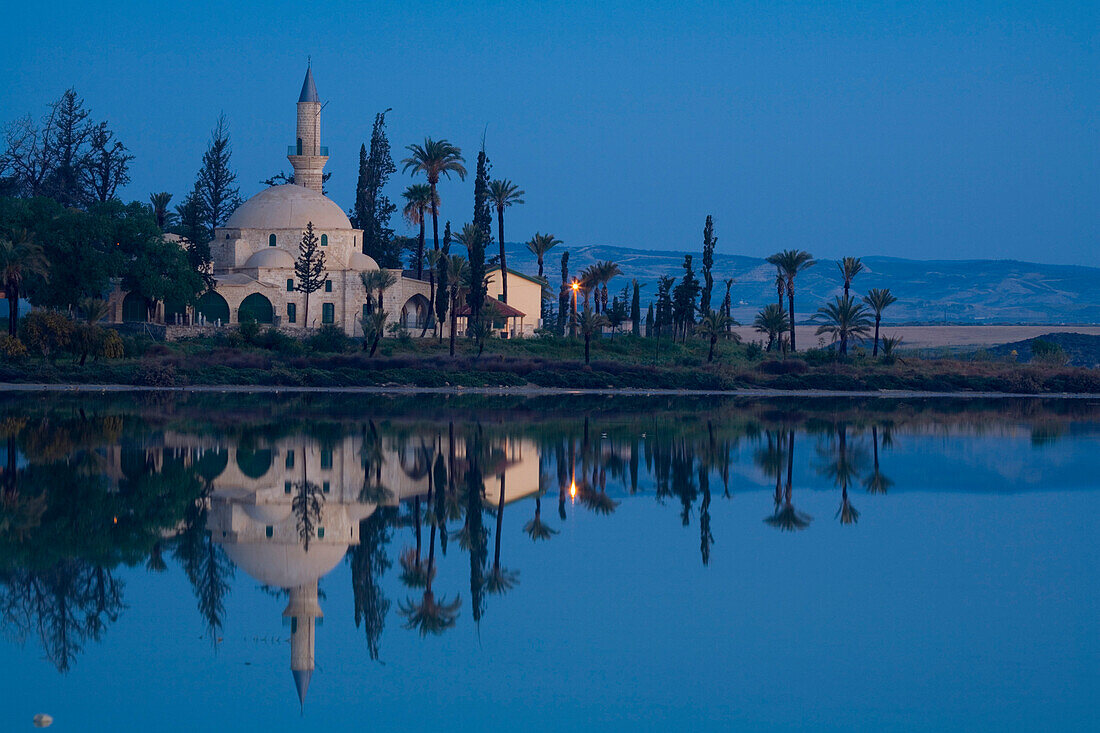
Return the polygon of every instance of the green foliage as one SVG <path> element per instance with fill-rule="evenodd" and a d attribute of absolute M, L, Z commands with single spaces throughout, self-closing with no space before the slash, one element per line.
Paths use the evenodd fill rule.
<path fill-rule="evenodd" d="M 307 348 L 311 351 L 317 353 L 342 353 L 354 350 L 354 341 L 344 333 L 343 329 L 334 325 L 323 325 L 307 339 Z"/>
<path fill-rule="evenodd" d="M 26 356 L 28 352 L 24 344 L 19 338 L 11 336 L 3 333 L 0 337 L 0 357 L 9 360 L 15 360 L 20 359 Z"/>
<path fill-rule="evenodd" d="M 778 345 L 781 334 L 789 329 L 789 320 L 784 308 L 778 304 L 768 304 L 758 312 L 753 323 L 754 329 L 768 338 L 766 350 L 770 352 Z"/>
<path fill-rule="evenodd" d="M 231 152 L 228 123 L 224 113 L 218 119 L 212 132 L 207 151 L 203 154 L 202 163 L 194 188 L 199 195 L 202 206 L 202 216 L 207 243 L 213 239 L 215 229 L 223 225 L 240 204 L 241 200 L 235 174 L 232 170 L 230 162 Z"/>
<path fill-rule="evenodd" d="M 69 347 L 73 335 L 74 325 L 64 314 L 55 311 L 35 309 L 23 319 L 20 329 L 20 339 L 26 346 L 30 353 L 52 359 Z"/>
<path fill-rule="evenodd" d="M 717 238 L 714 234 L 712 215 L 707 215 L 704 228 L 702 262 L 703 284 L 700 297 L 699 312 L 705 316 L 710 312 L 713 287 L 714 283 L 712 271 L 714 250 L 717 243 Z"/>

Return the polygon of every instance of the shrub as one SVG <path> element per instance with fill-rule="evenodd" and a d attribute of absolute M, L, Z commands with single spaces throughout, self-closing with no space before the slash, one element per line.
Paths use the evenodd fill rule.
<path fill-rule="evenodd" d="M 0 356 L 6 359 L 18 359 L 27 356 L 27 350 L 21 339 L 4 334 L 0 336 Z"/>
<path fill-rule="evenodd" d="M 745 352 L 745 356 L 747 359 L 754 360 L 761 358 L 764 352 L 760 343 L 754 341 L 746 345 Z"/>
<path fill-rule="evenodd" d="M 123 341 L 117 331 L 110 329 L 105 329 L 100 345 L 99 356 L 109 359 L 119 359 L 124 357 L 125 353 L 125 347 Z"/>
<path fill-rule="evenodd" d="M 1061 345 L 1044 339 L 1035 339 L 1030 343 L 1033 358 L 1036 362 L 1045 366 L 1065 366 L 1069 361 L 1069 357 Z"/>
<path fill-rule="evenodd" d="M 73 322 L 64 315 L 56 311 L 34 310 L 23 319 L 21 326 L 21 339 L 31 353 L 38 354 L 51 359 L 69 346 L 74 328 Z"/>
<path fill-rule="evenodd" d="M 801 353 L 801 357 L 808 366 L 822 366 L 833 363 L 836 359 L 836 354 L 832 349 L 818 348 L 816 349 L 809 349 Z"/>
<path fill-rule="evenodd" d="M 780 360 L 771 360 L 762 362 L 757 368 L 761 371 L 768 374 L 805 374 L 808 370 L 808 366 L 805 361 L 795 358 Z"/>
<path fill-rule="evenodd" d="M 345 334 L 342 328 L 332 325 L 324 325 L 308 338 L 307 345 L 311 351 L 322 353 L 341 353 L 346 352 L 354 348 L 354 341 Z"/>
<path fill-rule="evenodd" d="M 239 324 L 239 332 L 245 343 L 255 345 L 257 345 L 257 338 L 260 332 L 260 327 L 257 321 L 253 319 L 249 319 Z"/>
<path fill-rule="evenodd" d="M 143 386 L 160 387 L 171 387 L 177 385 L 177 375 L 174 365 L 155 361 L 143 361 L 139 367 L 135 379 L 136 383 Z"/>

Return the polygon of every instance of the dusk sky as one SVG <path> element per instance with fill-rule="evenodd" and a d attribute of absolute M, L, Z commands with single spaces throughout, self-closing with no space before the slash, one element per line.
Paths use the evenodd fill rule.
<path fill-rule="evenodd" d="M 353 200 L 358 153 L 376 112 L 390 107 L 388 134 L 399 162 L 405 145 L 430 135 L 462 146 L 472 171 L 483 129 L 494 176 L 510 178 L 525 188 L 527 204 L 509 212 L 506 239 L 525 241 L 536 230 L 553 232 L 568 245 L 602 244 L 654 249 L 699 249 L 704 216 L 714 214 L 721 253 L 762 256 L 788 246 L 807 249 L 820 257 L 891 255 L 919 258 L 1006 258 L 1100 266 L 1100 3 L 889 3 L 889 7 L 834 3 L 344 3 L 238 2 L 230 3 L 12 3 L 0 28 L 0 118 L 5 122 L 28 112 L 39 118 L 49 102 L 73 85 L 98 119 L 106 119 L 136 157 L 124 199 L 146 199 L 150 191 L 168 190 L 179 200 L 190 187 L 218 113 L 229 117 L 242 196 L 259 192 L 262 178 L 290 169 L 284 153 L 294 137 L 295 105 L 309 54 L 324 108 L 321 141 L 331 149 L 329 195 L 347 210 Z M 459 227 L 472 213 L 472 183 L 442 185 L 442 217 Z M 398 171 L 388 191 L 396 201 L 411 179 Z"/>

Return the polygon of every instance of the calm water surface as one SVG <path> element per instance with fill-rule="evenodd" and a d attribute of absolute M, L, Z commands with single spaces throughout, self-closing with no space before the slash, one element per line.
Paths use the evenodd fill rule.
<path fill-rule="evenodd" d="M 0 666 L 6 673 L 0 730 L 29 730 L 35 713 L 51 714 L 57 731 L 310 730 L 761 730 L 1078 730 L 1091 728 L 1100 709 L 1100 552 L 1094 533 L 1100 510 L 1100 405 L 1080 401 L 756 400 L 577 397 L 183 396 L 0 397 L 0 624 Z"/>

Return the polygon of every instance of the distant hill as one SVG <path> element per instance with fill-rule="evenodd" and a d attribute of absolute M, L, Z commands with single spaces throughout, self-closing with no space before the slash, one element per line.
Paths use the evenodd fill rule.
<path fill-rule="evenodd" d="M 918 260 L 875 256 L 862 258 L 867 269 L 856 278 L 853 289 L 860 294 L 873 287 L 889 288 L 899 300 L 888 310 L 889 323 L 1074 324 L 1100 324 L 1100 268 L 1029 263 L 1009 260 Z M 561 252 L 570 250 L 570 272 L 575 273 L 597 260 L 612 260 L 619 264 L 625 274 L 611 283 L 618 290 L 633 277 L 649 284 L 642 292 L 645 304 L 655 295 L 657 277 L 667 274 L 680 275 L 684 252 L 643 250 L 609 246 L 592 245 L 555 248 L 546 259 L 545 272 L 553 284 L 559 281 Z M 732 278 L 736 319 L 746 323 L 761 306 L 776 299 L 773 268 L 760 258 L 716 253 L 714 268 L 718 303 L 724 293 L 723 279 Z M 796 289 L 796 310 L 809 316 L 824 300 L 842 291 L 835 261 L 822 261 L 798 278 Z M 532 274 L 537 272 L 536 259 L 520 244 L 509 244 L 509 267 Z M 700 252 L 692 252 L 698 275 Z"/>

